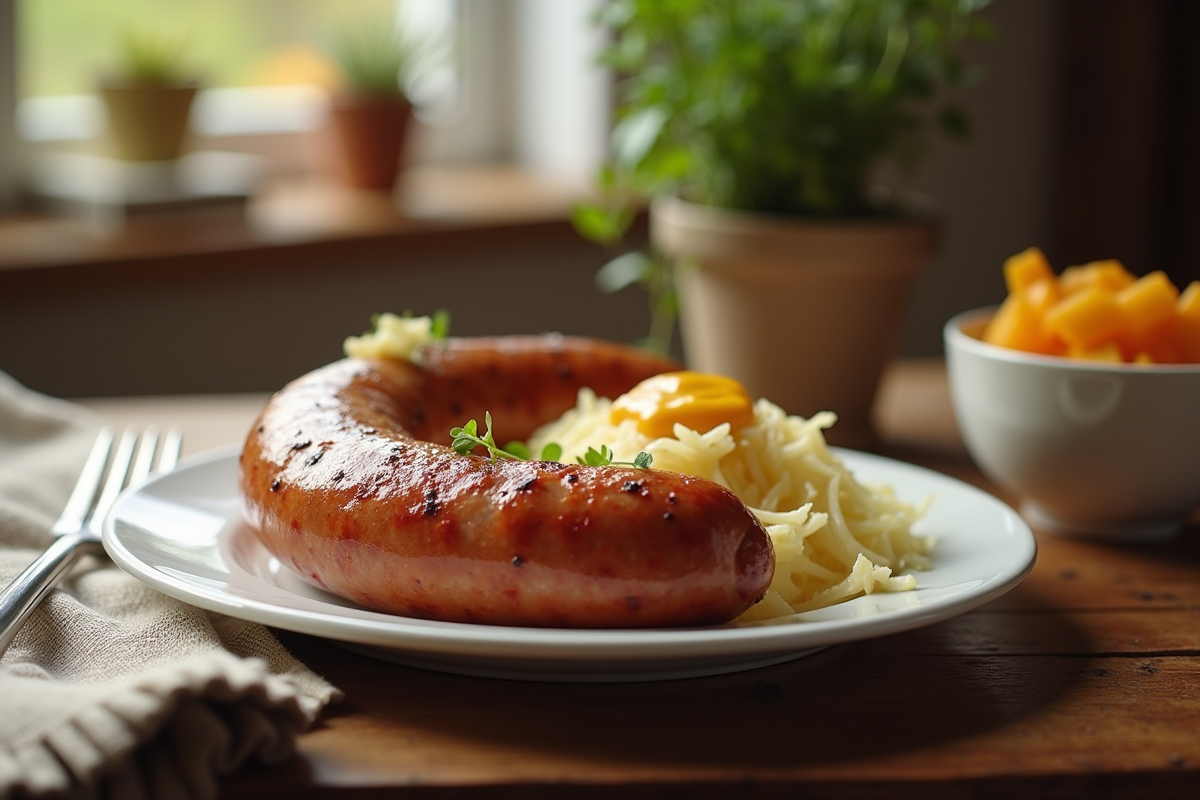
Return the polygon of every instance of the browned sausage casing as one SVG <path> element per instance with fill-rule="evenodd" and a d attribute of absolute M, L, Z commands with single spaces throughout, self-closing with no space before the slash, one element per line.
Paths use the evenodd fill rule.
<path fill-rule="evenodd" d="M 528 438 L 534 429 L 574 406 L 581 385 L 611 398 L 675 364 L 629 348 L 582 339 L 547 336 L 450 340 L 425 348 L 421 367 L 405 361 L 346 359 L 297 379 L 272 398 L 251 431 L 240 459 L 239 480 L 246 517 L 269 551 L 311 583 L 370 608 L 406 616 L 489 624 L 602 628 L 715 624 L 733 619 L 763 595 L 773 574 L 773 552 L 764 527 L 730 491 L 708 481 L 671 472 L 460 456 L 448 447 L 450 428 L 492 413 L 497 443 Z"/>

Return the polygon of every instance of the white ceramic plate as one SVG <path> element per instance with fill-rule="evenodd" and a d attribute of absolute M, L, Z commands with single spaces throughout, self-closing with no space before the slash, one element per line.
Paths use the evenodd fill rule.
<path fill-rule="evenodd" d="M 476 676 L 555 681 L 628 681 L 695 677 L 749 669 L 794 659 L 831 645 L 904 631 L 955 617 L 1001 596 L 1019 583 L 1033 566 L 1037 548 L 1031 530 L 1012 509 L 987 493 L 943 475 L 910 465 L 853 451 L 838 451 L 861 482 L 891 484 L 901 497 L 914 501 L 933 495 L 934 505 L 917 530 L 937 537 L 933 569 L 916 573 L 919 588 L 913 592 L 873 594 L 832 607 L 769 622 L 690 629 L 622 630 L 577 630 L 504 627 L 428 621 L 374 612 L 305 584 L 266 551 L 241 519 L 235 479 L 237 451 L 221 449 L 184 460 L 176 471 L 152 480 L 120 498 L 105 523 L 104 546 L 117 564 L 156 589 L 191 604 L 270 626 L 332 639 L 351 649 L 410 666 Z"/>

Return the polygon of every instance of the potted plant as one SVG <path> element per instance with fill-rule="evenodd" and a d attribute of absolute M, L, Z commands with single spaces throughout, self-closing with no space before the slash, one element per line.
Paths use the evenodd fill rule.
<path fill-rule="evenodd" d="M 413 111 L 406 89 L 414 69 L 423 55 L 425 49 L 393 25 L 383 24 L 343 30 L 332 51 L 333 58 L 340 70 L 342 84 L 331 100 L 331 119 L 336 142 L 340 177 L 350 186 L 361 189 L 391 191 L 397 179 L 402 165 L 404 147 Z"/>
<path fill-rule="evenodd" d="M 870 417 L 879 378 L 894 350 L 912 284 L 935 251 L 939 227 L 928 209 L 872 187 L 872 175 L 884 163 L 913 167 L 924 153 L 931 126 L 959 136 L 967 130 L 964 113 L 951 103 L 934 109 L 940 89 L 964 84 L 970 75 L 956 52 L 964 40 L 986 34 L 986 25 L 973 14 L 989 0 L 616 0 L 603 5 L 596 18 L 613 33 L 601 59 L 619 75 L 617 121 L 612 134 L 612 162 L 601 171 L 599 200 L 577 208 L 573 221 L 583 235 L 612 247 L 622 242 L 639 203 L 649 198 L 652 254 L 626 253 L 603 267 L 598 280 L 609 290 L 638 282 L 652 291 L 655 345 L 666 347 L 677 297 L 685 357 L 691 368 L 728 374 L 792 412 L 807 416 L 830 409 L 839 416 L 830 441 L 864 447 L 874 442 Z"/>
<path fill-rule="evenodd" d="M 138 29 L 128 31 L 123 38 L 116 68 L 100 81 L 99 91 L 107 112 L 110 138 L 116 157 L 131 161 L 164 161 L 176 159 L 185 151 L 191 109 L 198 87 L 197 82 L 187 71 L 184 59 L 182 38 L 168 34 Z"/>

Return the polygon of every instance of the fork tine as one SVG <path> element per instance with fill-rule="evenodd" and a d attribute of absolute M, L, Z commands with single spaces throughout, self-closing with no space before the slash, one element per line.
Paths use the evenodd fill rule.
<path fill-rule="evenodd" d="M 158 439 L 158 427 L 148 425 L 143 433 L 139 449 L 128 479 L 128 486 L 134 486 L 140 484 L 148 477 L 151 471 Z"/>
<path fill-rule="evenodd" d="M 87 527 L 90 532 L 99 536 L 104 518 L 124 486 L 129 470 L 138 436 L 138 426 L 130 425 L 124 431 L 118 445 L 109 468 L 108 476 Z"/>
<path fill-rule="evenodd" d="M 82 471 L 62 514 L 51 530 L 56 534 L 81 529 L 95 499 L 103 477 L 106 463 L 114 436 L 114 429 L 110 426 L 105 426 L 99 432 Z"/>
<path fill-rule="evenodd" d="M 168 429 L 163 443 L 158 466 L 155 471 L 163 473 L 168 472 L 175 468 L 182 448 L 183 433 L 182 428 L 175 426 Z"/>
<path fill-rule="evenodd" d="M 182 448 L 182 429 L 178 427 L 170 428 L 160 442 L 159 427 L 151 425 L 144 430 L 134 463 L 125 485 L 132 487 L 140 485 L 153 473 L 162 473 L 170 471 L 176 466 Z M 157 465 L 155 465 L 156 448 L 158 459 Z"/>

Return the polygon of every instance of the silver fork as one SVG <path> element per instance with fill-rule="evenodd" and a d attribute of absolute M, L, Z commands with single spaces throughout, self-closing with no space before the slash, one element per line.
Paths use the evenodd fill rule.
<path fill-rule="evenodd" d="M 0 593 L 0 655 L 6 650 L 21 625 L 78 557 L 86 553 L 102 554 L 101 533 L 104 519 L 122 489 L 140 484 L 153 472 L 167 472 L 176 465 L 182 442 L 182 431 L 176 427 L 168 430 L 159 448 L 159 430 L 149 425 L 142 434 L 139 447 L 139 431 L 135 425 L 124 430 L 110 461 L 109 456 L 113 449 L 114 431 L 110 426 L 101 429 L 66 507 L 50 531 L 56 536 L 54 543 Z"/>

